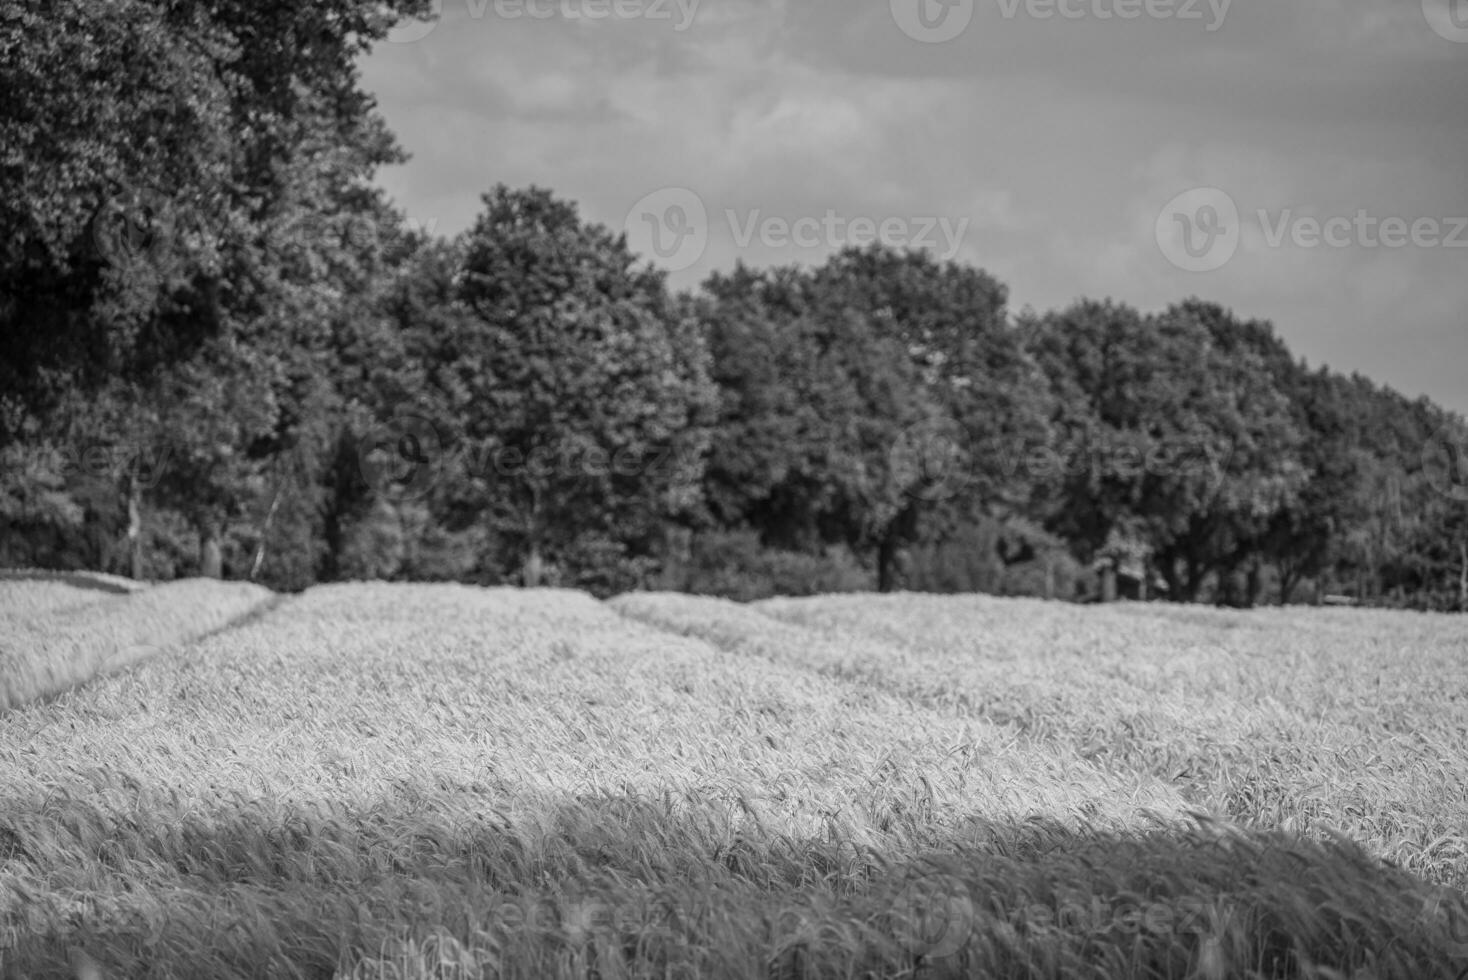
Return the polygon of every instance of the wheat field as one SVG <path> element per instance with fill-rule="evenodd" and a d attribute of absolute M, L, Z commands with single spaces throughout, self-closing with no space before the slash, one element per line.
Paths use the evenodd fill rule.
<path fill-rule="evenodd" d="M 1298 609 L 1241 613 L 1141 605 L 1089 608 L 983 597 L 849 596 L 744 604 L 647 593 L 600 602 L 578 592 L 379 584 L 327 585 L 285 598 L 229 583 L 183 583 L 95 601 L 0 580 L 0 628 L 8 676 L 90 681 L 63 693 L 14 683 L 0 721 L 0 976 L 32 978 L 927 977 L 1463 977 L 1468 957 L 1468 620 L 1411 614 Z M 94 677 L 115 647 L 151 634 L 150 655 Z"/>

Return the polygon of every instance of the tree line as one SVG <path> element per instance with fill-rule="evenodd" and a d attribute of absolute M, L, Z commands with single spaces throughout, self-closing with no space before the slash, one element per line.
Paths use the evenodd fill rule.
<path fill-rule="evenodd" d="M 1267 324 L 1193 298 L 1153 314 L 1107 299 L 1047 312 L 1010 310 L 1006 286 L 984 270 L 879 246 L 841 251 L 817 267 L 735 268 L 677 294 L 616 235 L 546 189 L 493 187 L 471 229 L 449 239 L 418 230 L 371 184 L 374 171 L 403 157 L 361 85 L 355 62 L 400 17 L 424 12 L 427 2 L 56 2 L 44 11 L 0 1 L 0 228 L 0 565 L 102 569 L 154 580 L 201 574 L 253 579 L 282 590 L 359 577 L 572 586 L 603 594 L 652 586 L 742 597 L 862 589 L 996 592 L 1080 599 L 1110 594 L 1118 570 L 1152 597 L 1248 605 L 1344 594 L 1366 602 L 1444 609 L 1468 608 L 1468 491 L 1463 418 L 1360 377 L 1304 364 Z"/>

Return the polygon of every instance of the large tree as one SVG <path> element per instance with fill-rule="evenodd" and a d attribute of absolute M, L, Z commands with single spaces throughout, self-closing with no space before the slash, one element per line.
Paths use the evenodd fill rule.
<path fill-rule="evenodd" d="M 1063 311 L 1026 321 L 1027 341 L 1053 385 L 1064 477 L 1047 510 L 1050 529 L 1075 542 L 1082 558 L 1090 561 L 1122 536 L 1138 540 L 1177 600 L 1195 600 L 1211 577 L 1223 576 L 1258 560 L 1262 536 L 1275 515 L 1293 500 L 1305 478 L 1297 454 L 1301 438 L 1285 392 L 1277 385 L 1259 341 L 1269 333 L 1263 324 L 1240 324 L 1225 310 L 1190 302 L 1148 318 L 1121 304 L 1082 301 Z"/>
<path fill-rule="evenodd" d="M 527 585 L 540 584 L 550 569 L 561 568 L 569 582 L 602 590 L 633 585 L 656 564 L 663 525 L 696 512 L 714 394 L 696 324 L 667 292 L 663 273 L 637 265 L 623 238 L 581 220 L 574 206 L 541 189 L 513 190 L 500 186 L 484 197 L 485 209 L 465 238 L 455 300 L 463 309 L 439 322 L 442 332 L 423 340 L 432 360 L 431 374 L 447 410 L 443 436 L 484 488 L 484 518 L 507 549 L 508 563 Z"/>
<path fill-rule="evenodd" d="M 794 268 L 714 274 L 705 284 L 704 321 L 724 406 L 709 471 L 710 499 L 719 521 L 756 529 L 769 547 L 809 551 L 840 543 L 872 563 L 882 590 L 895 587 L 901 553 L 925 534 L 948 533 L 968 520 L 1021 504 L 1028 493 L 1022 477 L 994 461 L 1015 456 L 1025 444 L 1045 441 L 1045 421 L 1038 372 L 1007 323 L 1004 288 L 983 271 L 937 262 L 925 253 L 875 248 L 845 250 L 814 271 Z"/>
<path fill-rule="evenodd" d="M 400 158 L 369 97 L 361 92 L 354 60 L 401 15 L 426 8 L 417 0 L 385 4 L 338 0 L 314 4 L 60 0 L 40 12 L 15 3 L 0 3 L 0 141 L 15 151 L 0 159 L 0 220 L 10 233 L 0 249 L 0 447 L 24 440 L 31 448 L 68 439 L 77 394 L 108 405 L 104 439 L 165 442 L 177 452 L 173 469 L 140 499 L 136 481 L 122 481 L 131 526 L 146 503 L 188 514 L 201 543 L 200 569 L 212 573 L 230 521 L 256 524 L 240 547 L 255 554 L 252 572 L 263 564 L 263 544 L 280 509 L 283 454 L 295 451 L 330 400 L 326 349 L 333 318 L 349 317 L 375 262 L 372 236 L 346 232 L 362 220 L 370 228 L 393 220 L 367 182 L 376 166 Z M 262 497 L 269 501 L 259 519 L 251 515 Z"/>

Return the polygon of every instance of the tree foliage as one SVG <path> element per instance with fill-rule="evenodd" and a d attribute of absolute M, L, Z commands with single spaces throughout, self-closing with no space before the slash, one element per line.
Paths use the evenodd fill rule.
<path fill-rule="evenodd" d="M 0 5 L 0 563 L 103 569 L 152 579 L 211 573 L 289 588 L 352 577 L 568 584 L 604 593 L 656 583 L 743 595 L 869 587 L 1088 595 L 1095 566 L 1136 569 L 1174 599 L 1248 604 L 1344 592 L 1364 601 L 1450 608 L 1468 605 L 1468 425 L 1434 404 L 1297 360 L 1271 325 L 1194 298 L 1149 315 L 1110 299 L 1011 317 L 1006 287 L 984 270 L 878 246 L 840 251 L 818 266 L 715 272 L 696 292 L 677 295 L 615 235 L 545 189 L 492 188 L 472 229 L 449 240 L 413 231 L 372 182 L 378 167 L 404 159 L 361 83 L 356 60 L 399 19 L 428 12 L 428 1 L 60 0 L 41 6 L 0 0 Z"/>

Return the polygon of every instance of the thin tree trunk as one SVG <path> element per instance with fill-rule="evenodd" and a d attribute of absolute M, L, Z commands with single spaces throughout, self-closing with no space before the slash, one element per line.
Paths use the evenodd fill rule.
<path fill-rule="evenodd" d="M 1460 566 L 1459 589 L 1459 611 L 1468 613 L 1468 540 L 1460 541 Z"/>
<path fill-rule="evenodd" d="M 200 524 L 200 577 L 217 579 L 222 578 L 222 555 L 219 539 L 219 530 L 217 522 L 211 518 L 205 518 Z"/>
<path fill-rule="evenodd" d="M 1168 601 L 1177 602 L 1181 600 L 1182 586 L 1181 580 L 1178 574 L 1174 558 L 1166 557 L 1160 567 L 1163 578 L 1168 588 Z"/>
<path fill-rule="evenodd" d="M 894 590 L 895 578 L 896 555 L 897 551 L 895 537 L 891 532 L 885 534 L 880 542 L 878 550 L 878 590 L 882 593 L 888 593 Z"/>
<path fill-rule="evenodd" d="M 656 579 L 656 588 L 669 591 L 681 591 L 687 587 L 691 560 L 693 535 L 690 529 L 673 525 L 665 525 L 663 530 L 662 553 L 662 566 Z"/>
<path fill-rule="evenodd" d="M 1196 559 L 1190 557 L 1185 560 L 1186 569 L 1185 590 L 1182 601 L 1189 603 L 1195 603 L 1201 593 L 1207 573 L 1206 569 L 1201 568 Z"/>
<path fill-rule="evenodd" d="M 137 479 L 129 480 L 128 509 L 129 522 L 127 532 L 129 552 L 129 561 L 130 577 L 141 582 L 143 578 L 142 525 L 140 494 Z"/>
<path fill-rule="evenodd" d="M 1298 566 L 1287 560 L 1282 560 L 1278 566 L 1280 578 L 1279 599 L 1279 605 L 1284 606 L 1289 605 L 1292 597 L 1299 584 L 1301 576 Z"/>
<path fill-rule="evenodd" d="M 264 562 L 270 532 L 278 509 L 284 487 L 283 479 L 276 489 L 262 527 L 258 544 L 249 575 L 249 581 L 255 581 Z"/>
<path fill-rule="evenodd" d="M 541 585 L 544 573 L 544 565 L 541 544 L 542 528 L 541 513 L 542 509 L 539 489 L 532 484 L 531 489 L 531 512 L 530 531 L 527 555 L 522 571 L 522 585 L 526 588 L 536 588 Z"/>
<path fill-rule="evenodd" d="M 527 558 L 523 570 L 522 577 L 524 588 L 536 588 L 540 586 L 543 575 L 543 557 L 538 539 L 530 542 Z"/>

